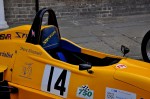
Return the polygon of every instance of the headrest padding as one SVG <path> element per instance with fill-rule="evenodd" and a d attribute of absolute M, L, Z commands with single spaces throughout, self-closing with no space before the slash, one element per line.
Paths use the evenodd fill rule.
<path fill-rule="evenodd" d="M 51 26 L 51 27 L 44 28 L 41 32 L 42 37 L 41 40 L 42 40 L 41 42 L 42 44 L 41 43 L 42 47 L 46 50 L 49 50 L 55 48 L 59 46 L 60 39 L 58 31 L 56 27 L 55 26 Z"/>

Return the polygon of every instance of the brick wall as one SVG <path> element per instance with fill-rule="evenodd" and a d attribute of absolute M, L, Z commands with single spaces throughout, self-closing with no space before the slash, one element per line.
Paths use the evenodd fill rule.
<path fill-rule="evenodd" d="M 47 7 L 53 8 L 57 16 L 58 17 L 70 19 L 91 18 L 98 17 L 107 17 L 124 16 L 129 15 L 146 14 L 150 13 L 150 0 L 39 0 L 40 8 Z M 30 23 L 33 18 L 35 14 L 35 0 L 4 0 L 5 11 L 6 19 L 9 25 L 13 23 Z"/>
<path fill-rule="evenodd" d="M 111 0 L 111 4 L 113 8 L 113 13 L 112 11 L 113 15 L 114 16 L 120 16 L 133 15 L 142 14 L 146 14 L 150 13 L 150 0 Z"/>
<path fill-rule="evenodd" d="M 112 16 L 112 13 L 113 9 L 111 5 L 109 4 L 111 3 L 106 3 L 106 0 L 105 1 L 105 2 L 101 0 L 50 0 L 54 2 L 50 2 L 47 0 L 40 0 L 40 5 L 41 9 L 43 7 L 50 7 L 54 9 L 57 16 L 57 17 L 66 18 L 66 17 L 69 18 L 73 18 L 75 19 L 89 17 L 87 18 L 92 17 L 108 17 Z"/>
<path fill-rule="evenodd" d="M 21 23 L 29 23 L 32 19 L 33 21 L 33 17 L 35 16 L 35 0 L 4 0 L 4 7 L 6 20 L 10 26 L 11 25 Z"/>

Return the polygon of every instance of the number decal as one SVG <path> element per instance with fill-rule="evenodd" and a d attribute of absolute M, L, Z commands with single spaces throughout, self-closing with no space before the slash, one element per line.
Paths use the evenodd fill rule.
<path fill-rule="evenodd" d="M 63 95 L 64 92 L 65 92 L 66 88 L 64 86 L 65 85 L 66 75 L 67 74 L 67 71 L 66 70 L 63 70 L 63 71 L 56 82 L 54 87 L 54 89 L 56 89 L 56 90 L 60 90 L 60 95 Z M 59 84 L 61 82 L 61 86 L 59 86 Z M 61 81 L 62 81 L 62 82 Z"/>
<path fill-rule="evenodd" d="M 69 83 L 70 79 L 70 75 L 71 75 L 70 71 L 66 70 L 61 69 L 63 68 L 54 67 L 49 65 L 46 65 L 45 68 L 44 72 L 41 86 L 41 90 L 46 92 L 54 94 L 62 97 L 65 98 L 67 97 Z"/>
<path fill-rule="evenodd" d="M 52 79 L 54 68 L 55 67 L 51 67 L 50 75 L 49 78 L 48 82 L 47 91 L 51 92 L 50 91 L 51 81 Z"/>

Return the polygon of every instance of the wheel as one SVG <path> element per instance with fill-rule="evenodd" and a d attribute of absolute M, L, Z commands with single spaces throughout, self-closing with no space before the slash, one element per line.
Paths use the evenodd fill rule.
<path fill-rule="evenodd" d="M 144 37 L 142 41 L 141 48 L 142 56 L 144 60 L 144 61 L 149 62 L 150 62 L 150 31 L 148 31 Z"/>

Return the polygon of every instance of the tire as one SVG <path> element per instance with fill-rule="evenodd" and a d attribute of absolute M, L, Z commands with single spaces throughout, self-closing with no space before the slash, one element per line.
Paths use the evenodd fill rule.
<path fill-rule="evenodd" d="M 142 41 L 141 48 L 142 55 L 143 59 L 145 62 L 149 62 L 150 64 L 150 31 L 148 31 L 144 37 Z"/>

